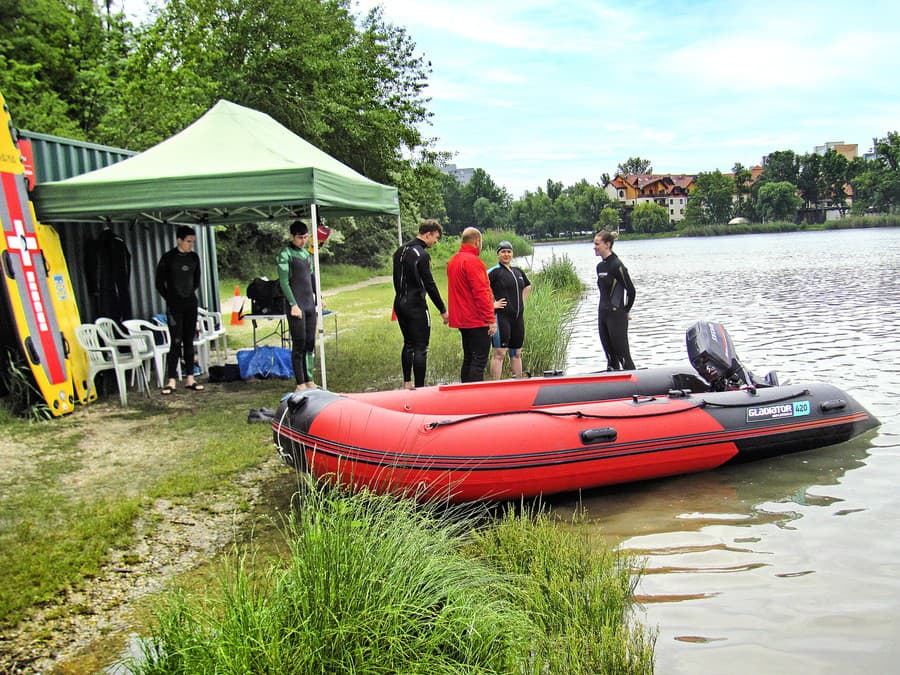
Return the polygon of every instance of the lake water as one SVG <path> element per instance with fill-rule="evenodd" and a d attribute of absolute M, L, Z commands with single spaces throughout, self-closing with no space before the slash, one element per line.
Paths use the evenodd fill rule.
<path fill-rule="evenodd" d="M 704 473 L 594 491 L 581 496 L 592 527 L 646 561 L 646 573 L 638 589 L 643 622 L 660 630 L 656 650 L 658 673 L 829 673 L 896 672 L 900 658 L 900 535 L 900 305 L 900 228 L 616 242 L 615 250 L 629 270 L 638 291 L 629 330 L 632 355 L 638 368 L 687 362 L 684 331 L 698 319 L 714 320 L 727 326 L 743 364 L 759 375 L 775 369 L 782 382 L 825 381 L 841 386 L 882 420 L 881 428 L 847 444 Z M 537 247 L 533 263 L 536 269 L 552 254 L 569 256 L 588 287 L 576 317 L 568 364 L 569 372 L 590 372 L 606 366 L 596 328 L 597 291 L 591 242 Z M 565 514 L 580 504 L 558 500 L 553 507 Z"/>

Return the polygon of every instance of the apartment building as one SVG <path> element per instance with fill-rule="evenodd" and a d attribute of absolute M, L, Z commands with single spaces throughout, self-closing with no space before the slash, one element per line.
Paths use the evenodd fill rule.
<path fill-rule="evenodd" d="M 671 223 L 684 220 L 685 209 L 697 175 L 683 174 L 618 174 L 607 185 L 605 190 L 611 199 L 624 202 L 627 208 L 633 208 L 642 203 L 652 203 L 667 209 Z"/>

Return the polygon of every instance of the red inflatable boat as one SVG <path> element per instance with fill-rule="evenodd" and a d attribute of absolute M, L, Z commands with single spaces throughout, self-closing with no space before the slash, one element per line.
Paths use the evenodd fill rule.
<path fill-rule="evenodd" d="M 279 452 L 288 464 L 333 482 L 422 498 L 461 501 L 529 497 L 706 470 L 732 462 L 812 449 L 848 440 L 880 424 L 860 404 L 835 386 L 820 383 L 779 385 L 773 374 L 759 382 L 738 363 L 726 332 L 720 325 L 700 322 L 687 333 L 690 362 L 704 377 L 676 368 L 448 385 L 415 390 L 346 395 L 312 389 L 285 396 L 272 425 Z"/>

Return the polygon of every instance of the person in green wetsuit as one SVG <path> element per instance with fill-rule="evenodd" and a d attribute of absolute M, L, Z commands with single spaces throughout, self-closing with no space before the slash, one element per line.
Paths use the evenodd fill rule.
<path fill-rule="evenodd" d="M 308 225 L 299 220 L 292 223 L 290 227 L 290 243 L 279 253 L 277 261 L 279 283 L 285 299 L 285 312 L 292 342 L 291 359 L 298 391 L 318 387 L 312 380 L 312 365 L 315 346 L 315 339 L 317 316 L 314 278 L 313 274 L 312 257 L 306 247 L 309 239 Z"/>

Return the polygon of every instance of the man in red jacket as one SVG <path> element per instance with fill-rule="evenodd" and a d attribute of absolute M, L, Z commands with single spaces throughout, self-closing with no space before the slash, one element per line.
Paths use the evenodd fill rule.
<path fill-rule="evenodd" d="M 489 356 L 492 336 L 496 332 L 497 326 L 494 310 L 494 301 L 485 265 L 478 256 L 482 245 L 482 235 L 477 228 L 466 228 L 462 234 L 462 242 L 459 251 L 451 257 L 447 268 L 448 284 L 449 326 L 460 329 L 463 349 L 463 358 L 461 373 L 461 382 L 482 381 Z"/>

